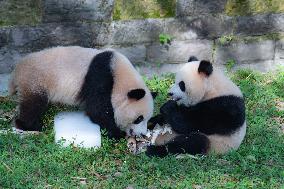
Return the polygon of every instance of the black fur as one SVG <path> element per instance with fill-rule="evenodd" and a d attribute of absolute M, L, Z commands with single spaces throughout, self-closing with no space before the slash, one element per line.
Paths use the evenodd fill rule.
<path fill-rule="evenodd" d="M 148 121 L 148 125 L 147 128 L 151 130 L 153 130 L 156 125 L 157 124 L 161 125 L 161 126 L 165 124 L 166 123 L 162 115 L 160 114 L 157 115 L 153 117 Z"/>
<path fill-rule="evenodd" d="M 173 130 L 180 135 L 174 139 L 174 140 L 163 146 L 150 146 L 147 150 L 146 154 L 149 156 L 157 156 L 162 157 L 170 153 L 174 154 L 179 153 L 201 154 L 206 153 L 209 147 L 209 141 L 206 135 L 214 134 L 225 135 L 230 135 L 243 125 L 245 121 L 245 106 L 243 98 L 231 95 L 225 96 L 218 97 L 202 102 L 190 107 L 186 107 L 182 105 L 179 106 L 175 101 L 170 100 L 163 105 L 160 110 L 161 114 L 157 115 L 149 120 L 155 123 L 161 122 L 161 125 L 166 123 L 170 124 Z"/>
<path fill-rule="evenodd" d="M 197 61 L 198 61 L 197 57 L 194 56 L 190 56 L 188 60 L 188 62 Z"/>
<path fill-rule="evenodd" d="M 86 107 L 86 114 L 90 117 L 91 121 L 99 125 L 100 125 L 101 129 L 106 129 L 109 137 L 112 138 L 118 139 L 125 136 L 125 133 L 120 130 L 115 123 L 113 107 L 111 101 L 111 97 L 114 81 L 114 79 L 111 68 L 111 63 L 113 56 L 113 52 L 109 51 L 105 51 L 96 55 L 92 61 L 90 65 L 80 92 L 78 98 Z"/>
<path fill-rule="evenodd" d="M 200 154 L 206 154 L 209 148 L 209 139 L 204 134 L 200 133 L 192 133 L 189 135 L 182 135 L 178 136 L 175 138 L 170 142 L 165 145 L 159 146 L 150 146 L 147 148 L 146 155 L 151 156 L 163 157 L 169 154 L 179 154 L 188 153 L 193 155 Z"/>
<path fill-rule="evenodd" d="M 202 102 L 190 107 L 186 107 L 182 105 L 178 106 L 176 102 L 171 100 L 164 104 L 161 108 L 161 112 L 166 122 L 170 124 L 174 131 L 178 133 L 185 134 L 189 134 L 193 132 L 201 132 L 205 134 L 214 134 L 227 135 L 233 133 L 234 131 L 242 126 L 245 120 L 245 106 L 243 98 L 231 95 L 225 96 L 218 97 Z"/>
<path fill-rule="evenodd" d="M 185 92 L 185 85 L 184 81 L 180 81 L 179 84 L 179 88 L 180 86 L 181 91 Z"/>
<path fill-rule="evenodd" d="M 20 106 L 19 108 L 20 112 L 18 117 L 15 121 L 15 124 L 18 129 L 21 129 L 25 131 L 42 131 L 42 128 L 41 117 L 47 108 L 48 104 L 48 97 L 46 93 L 44 92 L 38 92 L 40 93 L 29 94 L 25 94 L 25 96 L 21 102 L 20 101 Z"/>
<path fill-rule="evenodd" d="M 208 61 L 204 60 L 202 60 L 199 65 L 198 71 L 199 73 L 203 73 L 207 76 L 208 76 L 213 72 L 213 68 L 212 64 Z"/>
<path fill-rule="evenodd" d="M 129 90 L 128 94 L 127 94 L 130 99 L 140 100 L 140 99 L 144 97 L 146 93 L 144 89 L 134 89 L 130 91 Z"/>

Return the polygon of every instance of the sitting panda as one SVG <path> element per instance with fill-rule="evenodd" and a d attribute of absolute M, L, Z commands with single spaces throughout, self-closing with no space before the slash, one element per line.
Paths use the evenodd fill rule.
<path fill-rule="evenodd" d="M 42 125 L 40 122 L 40 118 L 47 108 L 48 103 L 60 103 L 70 105 L 83 105 L 86 114 L 90 117 L 91 121 L 97 124 L 102 128 L 107 130 L 108 136 L 112 138 L 118 139 L 122 137 L 127 133 L 129 135 L 139 135 L 147 133 L 147 122 L 151 117 L 153 113 L 153 99 L 151 94 L 141 77 L 127 58 L 123 55 L 113 50 L 100 50 L 89 48 L 84 48 L 77 46 L 72 46 L 68 47 L 56 47 L 29 54 L 21 60 L 14 70 L 10 83 L 10 94 L 14 94 L 18 91 L 19 99 L 19 114 L 15 121 L 16 128 L 28 131 L 42 131 Z"/>
<path fill-rule="evenodd" d="M 160 135 L 156 140 L 155 145 L 149 146 L 146 152 L 147 156 L 157 156 L 162 157 L 168 154 L 173 154 L 188 153 L 193 155 L 198 154 L 207 154 L 211 152 L 222 154 L 239 147 L 246 133 L 245 108 L 244 98 L 239 88 L 220 71 L 214 68 L 210 62 L 204 60 L 198 61 L 196 57 L 191 57 L 186 65 L 176 74 L 175 83 L 170 90 L 168 94 L 172 99 L 166 102 L 160 109 L 160 114 L 150 120 L 151 124 L 170 125 L 173 131 L 171 134 Z"/>

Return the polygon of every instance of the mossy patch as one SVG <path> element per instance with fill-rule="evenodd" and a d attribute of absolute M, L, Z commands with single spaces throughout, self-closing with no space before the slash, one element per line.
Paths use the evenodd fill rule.
<path fill-rule="evenodd" d="M 0 2 L 0 26 L 22 25 L 34 25 L 40 22 L 41 20 L 42 11 L 41 4 L 41 0 L 22 0 L 24 1 L 18 0 L 3 0 L 1 1 Z"/>
<path fill-rule="evenodd" d="M 152 18 L 157 18 L 174 17 L 175 15 L 176 0 L 142 0 L 144 1 L 136 0 L 116 0 L 113 15 L 113 19 L 116 20 L 127 20 L 131 19 Z"/>
<path fill-rule="evenodd" d="M 230 35 L 226 35 L 222 36 L 216 40 L 217 44 L 220 45 L 225 46 L 235 42 L 240 42 L 249 43 L 262 41 L 269 40 L 279 40 L 284 39 L 284 34 L 282 33 L 269 33 L 259 36 L 244 36 Z"/>
<path fill-rule="evenodd" d="M 247 15 L 251 15 L 265 13 L 275 13 L 284 12 L 284 4 L 283 0 L 228 0 L 227 4 L 226 5 L 226 14 L 230 16 Z"/>

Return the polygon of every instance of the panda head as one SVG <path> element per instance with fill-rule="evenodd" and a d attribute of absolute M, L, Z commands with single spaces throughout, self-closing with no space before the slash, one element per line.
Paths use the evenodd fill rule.
<path fill-rule="evenodd" d="M 211 63 L 209 61 L 201 60 L 203 61 L 196 60 L 198 59 L 194 57 L 190 57 L 188 63 L 181 68 L 181 70 L 176 73 L 175 83 L 174 84 L 169 91 L 169 96 L 174 100 L 180 105 L 183 104 L 181 105 L 189 106 L 194 105 L 200 102 L 208 91 L 210 87 L 209 83 L 209 79 L 213 71 L 213 67 Z"/>
<path fill-rule="evenodd" d="M 128 136 L 136 136 L 145 135 L 147 132 L 147 126 L 148 120 L 152 117 L 153 113 L 153 98 L 150 92 L 147 88 L 137 88 L 139 89 L 134 89 L 130 90 L 127 94 L 127 98 L 125 100 L 118 109 L 115 110 L 116 114 L 116 122 L 120 127 L 120 128 L 126 132 Z"/>
<path fill-rule="evenodd" d="M 114 85 L 112 91 L 112 106 L 113 106 L 115 122 L 120 129 L 126 132 L 128 136 L 141 135 L 145 135 L 147 132 L 147 124 L 148 120 L 152 117 L 153 113 L 154 106 L 153 99 L 154 95 L 152 95 L 141 76 L 132 65 L 128 59 L 123 55 L 115 51 L 112 61 L 112 73 L 114 77 Z"/>

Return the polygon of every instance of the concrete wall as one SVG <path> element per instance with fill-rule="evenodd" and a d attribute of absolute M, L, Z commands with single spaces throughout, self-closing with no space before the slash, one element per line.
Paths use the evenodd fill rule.
<path fill-rule="evenodd" d="M 201 59 L 208 59 L 220 66 L 224 66 L 229 61 L 235 61 L 235 68 L 247 67 L 263 71 L 274 69 L 279 64 L 284 64 L 284 14 L 281 7 L 270 12 L 266 10 L 250 14 L 243 13 L 239 15 L 231 9 L 232 0 L 216 0 L 212 1 L 202 0 L 178 0 L 173 3 L 174 15 L 158 16 L 160 18 L 147 18 L 157 14 L 141 14 L 141 18 L 122 16 L 125 20 L 113 19 L 113 13 L 116 5 L 114 0 L 41 0 L 40 5 L 40 12 L 32 25 L 19 23 L 15 24 L 1 24 L 4 17 L 0 14 L 0 73 L 10 73 L 19 58 L 28 53 L 53 46 L 64 45 L 77 45 L 98 48 L 111 47 L 116 48 L 129 57 L 132 62 L 150 66 L 165 64 L 184 63 L 190 55 L 194 55 Z M 159 44 L 159 37 L 161 33 L 169 34 L 174 40 L 168 49 Z M 4 0 L 0 3 L 14 0 Z M 121 2 L 118 6 L 124 6 Z"/>

